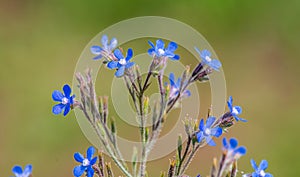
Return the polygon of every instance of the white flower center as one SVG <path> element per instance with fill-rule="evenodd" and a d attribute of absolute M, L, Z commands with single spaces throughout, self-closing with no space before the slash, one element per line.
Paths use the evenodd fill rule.
<path fill-rule="evenodd" d="M 164 53 L 166 52 L 162 49 L 158 49 L 159 56 L 160 55 L 166 54 Z"/>
<path fill-rule="evenodd" d="M 88 159 L 84 159 L 82 163 L 83 166 L 87 166 L 90 165 L 90 161 Z"/>
<path fill-rule="evenodd" d="M 63 98 L 62 99 L 62 104 L 67 104 L 69 100 L 65 97 Z"/>
<path fill-rule="evenodd" d="M 211 133 L 211 130 L 208 128 L 205 129 L 205 134 L 208 135 L 212 134 Z"/>
<path fill-rule="evenodd" d="M 205 59 L 207 62 L 211 62 L 213 60 L 208 56 L 206 56 Z"/>
<path fill-rule="evenodd" d="M 262 171 L 261 169 L 260 174 L 260 176 L 264 177 L 266 174 L 263 169 Z"/>
<path fill-rule="evenodd" d="M 238 114 L 238 110 L 234 107 L 233 106 L 232 113 L 233 114 L 237 115 Z"/>
<path fill-rule="evenodd" d="M 121 65 L 125 65 L 126 64 L 126 60 L 123 58 L 124 59 L 120 59 L 119 62 Z"/>

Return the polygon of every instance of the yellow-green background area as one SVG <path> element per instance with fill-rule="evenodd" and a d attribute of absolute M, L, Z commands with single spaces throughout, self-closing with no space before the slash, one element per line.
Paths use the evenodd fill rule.
<path fill-rule="evenodd" d="M 90 144 L 82 133 L 78 125 L 73 112 L 66 117 L 53 115 L 50 110 L 54 104 L 51 98 L 52 90 L 61 89 L 63 84 L 67 83 L 71 84 L 74 69 L 78 58 L 86 44 L 99 32 L 105 28 L 119 21 L 133 17 L 149 15 L 162 16 L 174 18 L 190 25 L 206 37 L 217 53 L 222 63 L 226 78 L 228 95 L 234 95 L 235 103 L 244 107 L 242 117 L 249 119 L 248 123 L 240 123 L 231 130 L 227 137 L 233 136 L 238 138 L 240 144 L 245 145 L 248 149 L 247 155 L 240 160 L 239 170 L 248 172 L 252 171 L 249 160 L 253 158 L 258 162 L 262 159 L 266 159 L 270 162 L 268 170 L 276 176 L 296 176 L 300 173 L 299 139 L 300 107 L 299 98 L 300 78 L 299 67 L 300 11 L 300 4 L 298 0 L 282 1 L 278 0 L 270 1 L 253 0 L 249 1 L 220 0 L 160 1 L 153 0 L 149 1 L 140 0 L 132 1 L 81 1 L 41 0 L 37 1 L 29 0 L 8 0 L 0 2 L 0 147 L 0 176 L 12 176 L 11 169 L 15 164 L 24 165 L 28 163 L 33 164 L 34 177 L 72 176 L 72 169 L 77 164 L 73 158 L 73 153 L 77 151 L 84 153 Z M 203 175 L 207 175 L 214 156 L 219 157 L 221 153 L 221 142 L 219 138 L 217 147 L 201 149 L 190 168 L 188 173 L 194 176 L 200 171 Z M 161 170 L 167 170 L 167 163 L 172 154 L 166 158 L 150 163 L 151 176 L 157 176 Z M 105 83 L 105 76 L 98 84 Z"/>

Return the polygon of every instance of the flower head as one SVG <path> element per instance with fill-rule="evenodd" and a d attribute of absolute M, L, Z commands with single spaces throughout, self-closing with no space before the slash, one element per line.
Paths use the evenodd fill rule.
<path fill-rule="evenodd" d="M 70 86 L 66 84 L 66 85 L 63 86 L 63 89 L 64 93 L 61 92 L 57 90 L 53 91 L 52 96 L 53 100 L 59 102 L 61 102 L 53 107 L 52 112 L 57 115 L 58 114 L 60 114 L 64 109 L 64 111 L 63 115 L 66 116 L 69 112 L 73 104 L 73 100 L 75 96 L 76 95 L 72 95 L 71 97 L 71 90 Z"/>
<path fill-rule="evenodd" d="M 114 52 L 114 56 L 115 56 L 117 60 L 115 61 L 110 61 L 107 65 L 108 68 L 113 69 L 117 68 L 117 70 L 115 74 L 115 76 L 120 77 L 124 75 L 125 69 L 131 68 L 135 63 L 134 62 L 130 62 L 130 58 L 131 59 L 133 55 L 133 51 L 132 49 L 128 49 L 126 58 L 124 57 L 121 51 L 122 50 L 116 49 Z"/>
<path fill-rule="evenodd" d="M 238 117 L 238 115 L 242 113 L 242 108 L 239 106 L 233 106 L 233 101 L 232 96 L 230 96 L 228 102 L 227 100 L 227 104 L 231 114 L 231 116 L 233 116 L 236 120 L 237 121 L 247 122 L 248 121 L 242 118 Z"/>
<path fill-rule="evenodd" d="M 228 143 L 226 138 L 223 138 L 223 150 L 226 155 L 226 159 L 229 161 L 237 160 L 237 159 L 241 157 L 241 156 L 246 154 L 246 148 L 243 146 L 238 147 L 238 142 L 235 138 L 231 138 Z"/>
<path fill-rule="evenodd" d="M 222 128 L 218 127 L 212 127 L 212 126 L 216 119 L 215 117 L 209 117 L 206 121 L 206 125 L 204 125 L 204 119 L 201 119 L 199 126 L 199 130 L 201 130 L 196 134 L 198 142 L 200 142 L 204 139 L 206 140 L 207 144 L 211 145 L 209 146 L 214 146 L 216 145 L 212 138 L 213 136 L 218 137 L 222 134 Z"/>
<path fill-rule="evenodd" d="M 170 99 L 173 99 L 174 98 L 179 94 L 181 85 L 181 80 L 180 76 L 177 80 L 177 82 L 174 75 L 174 73 L 170 73 L 169 75 L 170 89 Z M 183 93 L 182 97 L 189 97 L 191 94 L 189 90 L 185 90 Z"/>
<path fill-rule="evenodd" d="M 32 165 L 28 164 L 30 165 L 26 165 L 23 172 L 22 167 L 17 165 L 13 167 L 12 172 L 14 173 L 15 177 L 29 177 L 31 175 L 32 171 Z"/>
<path fill-rule="evenodd" d="M 103 55 L 104 56 L 109 56 L 116 47 L 117 45 L 117 40 L 116 38 L 112 38 L 110 42 L 109 41 L 107 35 L 103 35 L 101 40 L 102 46 L 103 47 L 97 46 L 92 46 L 90 49 L 91 53 L 96 54 L 94 55 L 98 55 L 92 59 L 95 59 L 93 60 L 101 59 Z"/>
<path fill-rule="evenodd" d="M 87 177 L 92 177 L 94 174 L 94 169 L 92 167 L 96 162 L 97 161 L 97 157 L 92 158 L 95 152 L 94 146 L 93 148 L 92 146 L 87 149 L 86 158 L 80 153 L 78 153 L 78 152 L 74 154 L 74 158 L 76 161 L 81 163 L 81 165 L 77 166 L 73 169 L 73 173 L 75 177 L 80 177 L 85 171 Z"/>
<path fill-rule="evenodd" d="M 165 46 L 164 42 L 160 39 L 159 38 L 156 42 L 156 46 L 150 41 L 148 41 L 148 42 L 152 48 L 148 49 L 148 53 L 150 56 L 154 56 L 159 58 L 161 57 L 165 57 L 169 58 L 173 60 L 178 60 L 180 59 L 179 55 L 174 54 L 174 53 L 178 46 L 177 45 L 175 42 L 170 42 L 167 48 L 164 48 Z"/>
<path fill-rule="evenodd" d="M 266 170 L 268 166 L 268 162 L 266 160 L 262 160 L 259 166 L 258 167 L 256 163 L 252 158 L 251 160 L 251 164 L 253 168 L 256 171 L 252 173 L 252 177 L 273 177 L 273 175 L 269 173 L 266 173 L 265 170 Z"/>
<path fill-rule="evenodd" d="M 212 60 L 210 51 L 206 50 L 207 49 L 200 51 L 196 46 L 195 49 L 198 53 L 202 59 L 202 62 L 207 65 L 213 69 L 217 71 L 219 71 L 219 69 L 221 66 L 221 62 L 217 59 L 213 59 Z"/>

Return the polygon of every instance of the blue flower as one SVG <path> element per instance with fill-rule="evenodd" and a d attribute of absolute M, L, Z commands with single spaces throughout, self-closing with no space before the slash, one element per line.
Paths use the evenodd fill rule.
<path fill-rule="evenodd" d="M 170 97 L 169 95 L 170 99 L 171 99 L 175 98 L 178 94 L 180 90 L 181 84 L 181 80 L 180 76 L 177 80 L 177 83 L 174 75 L 174 73 L 170 73 L 169 75 L 170 89 Z M 182 97 L 189 97 L 191 94 L 189 90 L 185 90 L 183 93 Z"/>
<path fill-rule="evenodd" d="M 241 157 L 241 156 L 246 154 L 246 148 L 243 146 L 238 147 L 238 142 L 235 138 L 231 138 L 228 143 L 226 139 L 227 138 L 223 138 L 223 151 L 224 151 L 226 155 L 226 159 L 229 161 L 236 160 Z"/>
<path fill-rule="evenodd" d="M 251 164 L 253 168 L 256 171 L 252 173 L 252 177 L 273 177 L 273 175 L 269 173 L 266 173 L 265 170 L 266 170 L 268 166 L 268 162 L 266 160 L 262 160 L 259 166 L 258 168 L 256 164 L 256 163 L 252 158 L 251 160 Z"/>
<path fill-rule="evenodd" d="M 80 177 L 84 172 L 88 173 L 85 175 L 88 177 L 93 177 L 94 173 L 94 169 L 92 167 L 96 162 L 97 161 L 97 157 L 92 158 L 95 152 L 94 146 L 93 148 L 92 146 L 87 149 L 86 159 L 81 153 L 78 153 L 78 152 L 74 154 L 74 158 L 76 161 L 81 163 L 81 165 L 75 167 L 73 171 L 73 173 L 75 177 Z"/>
<path fill-rule="evenodd" d="M 148 53 L 150 56 L 154 56 L 153 55 L 160 58 L 161 57 L 165 57 L 169 58 L 173 60 L 178 60 L 180 59 L 179 55 L 174 54 L 174 53 L 178 46 L 177 45 L 175 42 L 170 42 L 167 48 L 164 48 L 164 42 L 160 39 L 159 38 L 156 42 L 156 46 L 150 41 L 148 41 L 148 42 L 152 48 L 148 49 Z"/>
<path fill-rule="evenodd" d="M 227 100 L 227 104 L 231 114 L 231 116 L 233 116 L 236 120 L 237 121 L 247 122 L 248 121 L 242 118 L 238 117 L 238 115 L 242 113 L 242 108 L 239 106 L 233 106 L 232 102 L 233 103 L 232 95 L 231 97 L 230 95 L 228 102 Z"/>
<path fill-rule="evenodd" d="M 103 47 L 97 46 L 92 46 L 90 49 L 90 50 L 93 54 L 98 55 L 92 59 L 95 59 L 93 60 L 101 59 L 103 55 L 104 56 L 110 56 L 108 55 L 112 54 L 113 49 L 115 49 L 117 45 L 117 40 L 116 38 L 112 38 L 110 42 L 110 44 L 107 36 L 108 35 L 103 35 L 101 40 L 102 46 Z"/>
<path fill-rule="evenodd" d="M 221 63 L 220 61 L 216 59 L 212 59 L 211 56 L 211 55 L 210 51 L 206 50 L 207 49 L 200 51 L 196 46 L 195 49 L 199 54 L 202 59 L 203 63 L 207 65 L 213 69 L 217 71 L 219 71 L 220 66 L 221 68 Z"/>
<path fill-rule="evenodd" d="M 66 84 L 63 87 L 64 94 L 61 92 L 57 90 L 53 91 L 52 96 L 53 100 L 59 102 L 61 102 L 53 107 L 52 112 L 57 115 L 58 114 L 60 114 L 64 109 L 64 111 L 63 115 L 66 116 L 69 112 L 73 104 L 73 100 L 75 96 L 76 95 L 72 95 L 71 97 L 71 90 L 70 86 Z"/>
<path fill-rule="evenodd" d="M 213 123 L 214 123 L 216 118 L 214 117 L 209 117 L 206 121 L 206 125 L 204 125 L 204 119 L 201 119 L 199 126 L 199 130 L 201 130 L 196 134 L 198 142 L 201 142 L 205 137 L 206 142 L 211 146 L 215 146 L 216 145 L 212 138 L 212 136 L 219 137 L 222 133 L 222 128 L 218 127 L 216 127 L 212 128 Z"/>
<path fill-rule="evenodd" d="M 31 175 L 32 171 L 32 165 L 28 164 L 30 165 L 26 165 L 23 172 L 22 167 L 17 165 L 13 167 L 12 171 L 15 175 L 15 177 L 29 177 Z"/>
<path fill-rule="evenodd" d="M 108 68 L 113 69 L 117 68 L 117 70 L 115 74 L 115 76 L 120 77 L 124 75 L 125 68 L 126 69 L 127 69 L 131 67 L 135 64 L 134 62 L 130 62 L 130 58 L 131 59 L 133 55 L 133 51 L 132 49 L 128 49 L 126 59 L 123 55 L 122 52 L 118 49 L 117 48 L 114 52 L 114 56 L 116 57 L 117 61 L 110 61 L 107 65 Z"/>

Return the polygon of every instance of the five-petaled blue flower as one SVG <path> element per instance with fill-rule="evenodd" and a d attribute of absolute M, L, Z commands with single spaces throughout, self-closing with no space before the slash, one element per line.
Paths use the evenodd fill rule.
<path fill-rule="evenodd" d="M 32 165 L 28 164 L 30 165 L 26 165 L 24 169 L 24 171 L 23 171 L 21 166 L 17 166 L 19 165 L 13 167 L 12 171 L 15 175 L 15 177 L 29 177 L 31 175 L 32 171 Z"/>
<path fill-rule="evenodd" d="M 64 109 L 64 111 L 63 115 L 66 116 L 69 112 L 73 104 L 73 100 L 75 96 L 76 95 L 72 95 L 71 97 L 71 90 L 70 86 L 66 84 L 63 87 L 64 94 L 61 92 L 57 90 L 53 91 L 52 96 L 53 100 L 59 102 L 61 102 L 53 107 L 52 112 L 55 114 L 60 114 Z"/>
<path fill-rule="evenodd" d="M 95 152 L 94 146 L 93 148 L 92 146 L 87 149 L 86 159 L 82 154 L 81 154 L 77 152 L 77 153 L 74 154 L 74 158 L 76 161 L 81 163 L 81 165 L 75 167 L 73 171 L 73 173 L 75 177 L 80 177 L 85 171 L 87 177 L 93 177 L 94 173 L 94 169 L 92 167 L 96 162 L 97 161 L 97 157 L 92 158 Z"/>
<path fill-rule="evenodd" d="M 134 62 L 130 62 L 130 58 L 131 59 L 133 55 L 133 51 L 132 49 L 128 49 L 126 59 L 123 55 L 122 52 L 118 49 L 117 48 L 114 52 L 114 56 L 116 57 L 117 61 L 110 61 L 107 65 L 108 68 L 113 69 L 117 68 L 117 70 L 115 74 L 115 76 L 120 77 L 124 75 L 125 68 L 126 69 L 127 69 L 131 67 L 135 64 Z"/>
<path fill-rule="evenodd" d="M 100 59 L 101 59 L 103 55 L 104 56 L 109 56 L 116 47 L 117 45 L 117 40 L 116 38 L 112 38 L 110 42 L 110 44 L 107 36 L 108 35 L 103 35 L 101 40 L 102 46 L 103 47 L 97 46 L 92 46 L 90 49 L 93 54 L 98 55 L 92 59 L 95 59 L 93 60 Z"/>
<path fill-rule="evenodd" d="M 204 119 L 201 119 L 199 126 L 199 131 L 196 136 L 197 136 L 197 141 L 200 142 L 205 138 L 206 142 L 211 146 L 215 146 L 216 145 L 212 138 L 212 136 L 219 137 L 222 133 L 222 128 L 218 127 L 216 127 L 212 128 L 213 123 L 214 123 L 216 118 L 214 117 L 209 117 L 206 121 L 206 125 L 204 125 Z"/>
<path fill-rule="evenodd" d="M 243 146 L 238 147 L 238 142 L 235 138 L 231 138 L 228 143 L 226 138 L 223 138 L 223 151 L 224 151 L 226 155 L 226 159 L 229 161 L 237 160 L 237 159 L 241 157 L 241 156 L 246 154 L 246 148 Z"/>
<path fill-rule="evenodd" d="M 160 58 L 161 57 L 165 57 L 169 58 L 173 60 L 178 60 L 180 59 L 179 55 L 174 54 L 174 53 L 178 46 L 177 45 L 175 42 L 170 42 L 167 48 L 164 48 L 165 44 L 164 43 L 161 39 L 158 39 L 156 42 L 156 46 L 150 41 L 148 41 L 148 42 L 152 48 L 148 49 L 148 54 L 151 56 L 155 55 L 155 56 Z"/>
<path fill-rule="evenodd" d="M 268 166 L 268 162 L 266 160 L 262 160 L 259 166 L 258 167 L 256 163 L 252 158 L 251 160 L 251 164 L 253 168 L 256 171 L 252 173 L 252 177 L 273 177 L 273 175 L 269 173 L 266 173 L 265 170 L 266 170 Z"/>
<path fill-rule="evenodd" d="M 238 115 L 242 113 L 242 108 L 239 106 L 233 106 L 233 100 L 232 96 L 230 96 L 228 102 L 227 100 L 227 104 L 231 114 L 236 120 L 237 121 L 247 122 L 248 121 L 242 118 L 238 117 Z"/>
<path fill-rule="evenodd" d="M 196 47 L 195 48 L 195 49 L 199 54 L 202 59 L 203 63 L 207 65 L 213 69 L 217 71 L 219 71 L 219 69 L 221 66 L 221 62 L 217 59 L 213 59 L 212 60 L 211 55 L 210 51 L 209 51 L 205 49 L 201 51 Z"/>
<path fill-rule="evenodd" d="M 177 82 L 174 75 L 174 73 L 170 73 L 169 76 L 170 88 L 170 92 L 169 96 L 171 100 L 172 99 L 176 97 L 179 93 L 181 85 L 181 80 L 180 76 L 177 80 Z M 185 97 L 189 97 L 191 94 L 189 90 L 185 90 L 183 93 L 182 97 L 184 98 Z"/>

